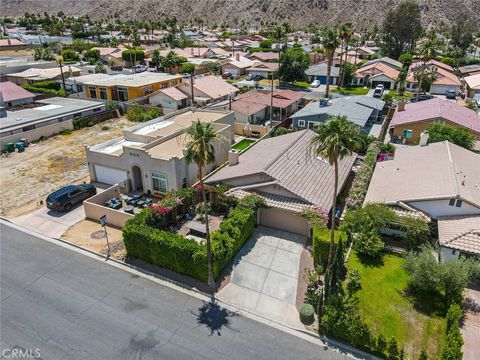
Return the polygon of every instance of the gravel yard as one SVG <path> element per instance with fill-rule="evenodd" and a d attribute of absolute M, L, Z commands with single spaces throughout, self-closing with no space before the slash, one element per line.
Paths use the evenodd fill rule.
<path fill-rule="evenodd" d="M 123 118 L 109 120 L 89 128 L 73 131 L 69 134 L 53 136 L 43 141 L 32 144 L 22 153 L 17 152 L 7 155 L 2 155 L 0 159 L 0 215 L 8 215 L 14 209 L 28 203 L 44 200 L 45 195 L 65 185 L 83 180 L 88 181 L 88 171 L 86 163 L 84 145 L 92 145 L 109 140 L 122 135 L 122 128 L 135 124 Z"/>

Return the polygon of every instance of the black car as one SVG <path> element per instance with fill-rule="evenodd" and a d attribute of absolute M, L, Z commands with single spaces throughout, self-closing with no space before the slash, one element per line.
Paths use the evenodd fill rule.
<path fill-rule="evenodd" d="M 74 205 L 82 202 L 97 193 L 96 189 L 93 185 L 89 184 L 82 184 L 80 185 L 69 185 L 62 188 L 52 193 L 48 196 L 46 200 L 47 204 L 47 208 L 52 210 L 59 211 L 70 211 Z"/>
<path fill-rule="evenodd" d="M 410 102 L 416 102 L 428 100 L 433 99 L 433 96 L 424 94 L 426 95 L 421 95 L 412 97 L 410 100 Z"/>
<path fill-rule="evenodd" d="M 456 91 L 454 90 L 449 90 L 445 93 L 446 99 L 456 99 Z"/>

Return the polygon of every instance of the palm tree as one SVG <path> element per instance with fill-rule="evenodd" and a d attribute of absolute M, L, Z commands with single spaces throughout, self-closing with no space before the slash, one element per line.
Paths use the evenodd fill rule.
<path fill-rule="evenodd" d="M 324 31 L 322 35 L 322 44 L 325 50 L 325 54 L 327 58 L 327 70 L 326 89 L 325 98 L 329 97 L 331 70 L 334 54 L 336 50 L 340 43 L 336 29 L 332 27 L 327 27 Z"/>
<path fill-rule="evenodd" d="M 361 145 L 360 131 L 359 127 L 348 120 L 346 116 L 331 116 L 326 123 L 320 125 L 315 136 L 310 139 L 310 150 L 315 155 L 328 160 L 329 164 L 334 166 L 335 179 L 334 184 L 331 213 L 331 234 L 329 255 L 327 265 L 327 270 L 329 269 L 333 259 L 334 251 L 335 214 L 338 191 L 338 162 L 346 156 L 350 155 Z"/>
<path fill-rule="evenodd" d="M 339 86 L 343 86 L 344 79 L 345 75 L 345 71 L 343 69 L 342 64 L 346 62 L 347 61 L 348 51 L 348 46 L 354 34 L 354 31 L 352 23 L 346 23 L 342 24 L 339 30 L 339 36 L 342 41 L 345 45 L 345 59 L 342 63 L 342 60 L 343 56 L 341 56 L 340 69 L 341 74 L 339 84 Z"/>
<path fill-rule="evenodd" d="M 186 132 L 187 138 L 188 140 L 186 144 L 185 157 L 187 163 L 195 163 L 198 168 L 199 185 L 201 189 L 205 213 L 204 213 L 206 229 L 206 245 L 207 255 L 208 277 L 208 284 L 213 287 L 214 283 L 212 267 L 212 260 L 209 225 L 208 214 L 208 205 L 205 187 L 203 181 L 203 172 L 205 166 L 214 162 L 215 160 L 215 144 L 220 142 L 220 136 L 215 132 L 211 123 L 201 123 L 199 119 L 195 124 L 190 127 Z"/>

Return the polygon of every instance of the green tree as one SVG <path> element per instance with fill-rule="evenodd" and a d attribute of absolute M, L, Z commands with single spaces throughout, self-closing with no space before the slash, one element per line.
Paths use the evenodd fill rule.
<path fill-rule="evenodd" d="M 126 62 L 130 63 L 134 69 L 136 62 L 138 61 L 143 61 L 145 57 L 145 52 L 141 49 L 135 48 L 131 48 L 133 49 L 128 49 L 123 51 L 122 54 L 122 59 Z"/>
<path fill-rule="evenodd" d="M 212 258 L 210 238 L 210 233 L 208 215 L 208 204 L 205 186 L 203 180 L 205 166 L 214 162 L 215 160 L 215 145 L 221 141 L 218 134 L 215 131 L 211 123 L 202 123 L 198 120 L 195 124 L 190 127 L 186 132 L 188 140 L 185 147 L 185 158 L 188 163 L 195 163 L 198 168 L 198 172 L 199 184 L 201 189 L 205 213 L 204 214 L 206 230 L 206 245 L 207 255 L 208 277 L 208 284 L 212 286 L 212 291 L 214 283 L 212 267 Z"/>
<path fill-rule="evenodd" d="M 459 16 L 451 27 L 450 31 L 451 45 L 455 48 L 459 48 L 461 51 L 461 56 L 464 56 L 467 50 L 473 43 L 473 35 L 474 31 L 473 24 L 464 16 Z"/>
<path fill-rule="evenodd" d="M 345 69 L 344 65 L 347 64 L 348 49 L 348 45 L 352 38 L 354 34 L 354 29 L 352 23 L 343 23 L 338 30 L 339 37 L 345 46 L 345 50 L 344 55 L 345 60 L 342 61 L 343 57 L 342 53 L 340 60 L 341 60 L 340 67 L 340 77 L 339 86 L 343 86 L 345 82 Z M 351 75 L 355 70 L 354 70 L 350 72 L 350 77 Z"/>
<path fill-rule="evenodd" d="M 335 217 L 338 189 L 338 162 L 345 157 L 351 155 L 355 149 L 359 146 L 360 141 L 360 131 L 358 126 L 352 123 L 344 116 L 333 116 L 325 123 L 320 125 L 315 136 L 310 140 L 310 148 L 315 156 L 319 156 L 328 161 L 330 165 L 334 167 L 335 180 L 332 195 L 331 222 L 330 246 L 327 269 L 329 269 L 333 260 L 335 243 Z"/>
<path fill-rule="evenodd" d="M 331 27 L 327 27 L 322 34 L 322 44 L 325 51 L 325 55 L 327 59 L 327 70 L 326 89 L 325 98 L 329 97 L 331 70 L 334 54 L 340 43 L 338 36 L 337 30 Z"/>
<path fill-rule="evenodd" d="M 106 67 L 99 61 L 98 60 L 95 64 L 95 73 L 102 73 L 106 74 L 107 72 Z"/>
<path fill-rule="evenodd" d="M 383 40 L 382 44 L 385 54 L 393 58 L 398 58 L 405 48 L 409 48 L 410 52 L 414 50 L 416 40 L 422 35 L 421 16 L 421 11 L 418 3 L 414 0 L 402 0 L 397 6 L 392 8 L 388 11 L 383 23 Z"/>
<path fill-rule="evenodd" d="M 89 49 L 91 50 L 87 50 L 84 55 L 87 60 L 92 64 L 94 64 L 98 61 L 100 60 L 100 51 L 97 49 Z"/>
<path fill-rule="evenodd" d="M 301 81 L 306 78 L 305 71 L 310 64 L 310 58 L 308 54 L 304 52 L 300 46 L 295 46 L 290 49 L 283 52 L 280 58 L 280 64 L 279 68 L 278 73 L 280 77 L 283 81 L 292 83 L 295 81 Z"/>
<path fill-rule="evenodd" d="M 450 142 L 469 150 L 472 150 L 475 144 L 475 136 L 465 129 L 461 128 L 452 127 L 447 125 L 439 124 L 433 124 L 428 128 L 429 136 L 428 142 L 433 143 L 447 140 Z"/>

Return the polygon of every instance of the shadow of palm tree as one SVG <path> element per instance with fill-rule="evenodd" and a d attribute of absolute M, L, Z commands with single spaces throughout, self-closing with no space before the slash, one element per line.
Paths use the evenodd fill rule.
<path fill-rule="evenodd" d="M 222 336 L 220 330 L 225 327 L 233 331 L 237 331 L 230 327 L 231 323 L 230 318 L 237 315 L 237 314 L 226 309 L 221 307 L 216 303 L 213 297 L 212 300 L 208 302 L 204 302 L 202 306 L 198 309 L 198 313 L 193 315 L 196 315 L 198 324 L 206 326 L 210 331 L 210 336 L 216 333 L 218 336 Z"/>

